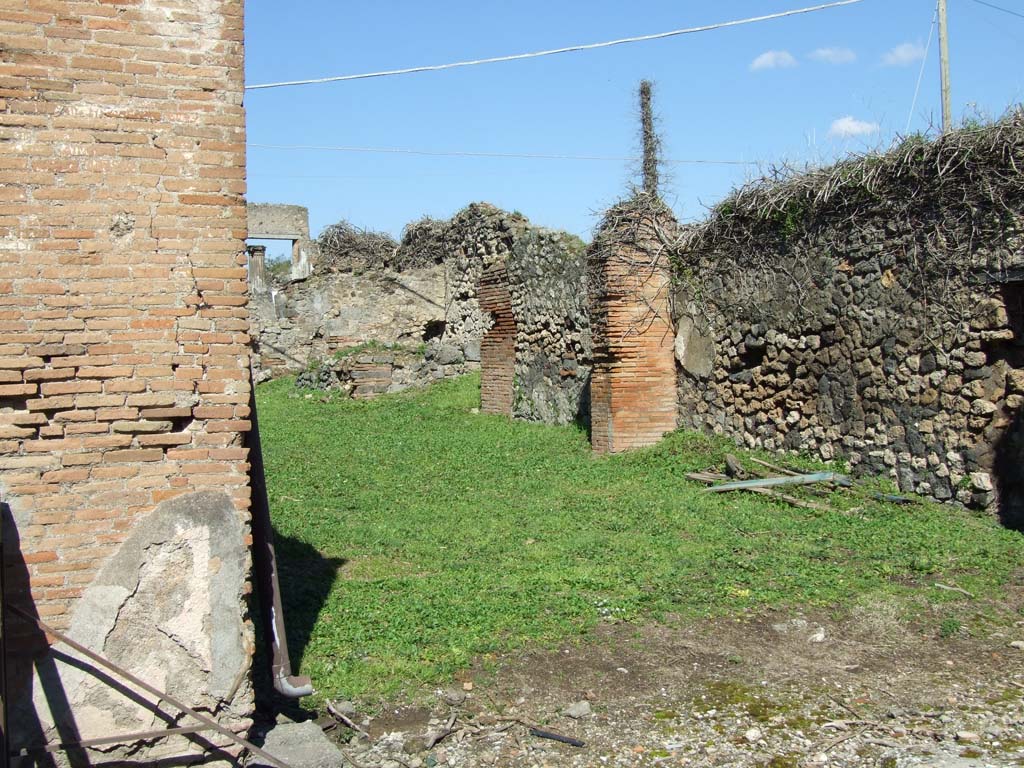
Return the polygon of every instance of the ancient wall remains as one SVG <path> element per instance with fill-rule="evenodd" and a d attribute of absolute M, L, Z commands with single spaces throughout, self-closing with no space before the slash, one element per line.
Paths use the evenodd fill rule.
<path fill-rule="evenodd" d="M 494 413 L 507 413 L 517 418 L 561 424 L 576 420 L 586 408 L 586 388 L 590 339 L 586 305 L 586 270 L 583 244 L 569 234 L 533 227 L 521 214 L 511 214 L 484 203 L 475 203 L 460 211 L 451 221 L 446 238 L 449 257 L 445 262 L 448 280 L 447 338 L 482 339 L 482 377 L 485 408 Z"/>
<path fill-rule="evenodd" d="M 515 327 L 515 351 L 513 417 L 553 424 L 563 424 L 575 421 L 585 422 L 589 414 L 588 390 L 591 350 L 590 326 L 587 302 L 586 251 L 581 241 L 562 232 L 532 228 L 523 233 L 516 239 L 506 263 Z"/>
<path fill-rule="evenodd" d="M 676 427 L 676 401 L 672 322 L 670 310 L 670 264 L 665 242 L 674 239 L 677 225 L 670 211 L 656 198 L 641 194 L 612 208 L 605 217 L 588 252 L 588 283 L 593 351 L 590 389 L 592 446 L 597 453 L 610 453 L 653 444 Z"/>
<path fill-rule="evenodd" d="M 994 490 L 1003 490 L 1003 515 L 1020 515 L 1021 406 L 1024 401 L 1024 258 L 1021 222 L 1024 182 L 1006 169 L 1024 164 L 1024 118 L 1018 113 L 990 128 L 958 131 L 930 143 L 912 138 L 883 157 L 857 159 L 779 183 L 765 183 L 742 189 L 717 207 L 708 221 L 687 231 L 676 254 L 676 351 L 679 362 L 679 416 L 683 425 L 732 436 L 748 446 L 805 451 L 825 459 L 845 458 L 855 470 L 892 477 L 901 489 L 984 507 L 994 502 Z"/>
<path fill-rule="evenodd" d="M 481 279 L 487 269 L 506 263 L 516 240 L 529 226 L 528 220 L 520 214 L 507 212 L 486 203 L 473 203 L 460 211 L 451 219 L 444 235 L 446 278 L 446 335 L 452 339 L 482 339 L 492 320 L 480 307 L 478 293 Z"/>
<path fill-rule="evenodd" d="M 478 294 L 481 277 L 487 269 L 502 267 L 516 334 L 504 340 L 507 382 L 516 381 L 514 396 L 507 393 L 500 412 L 557 424 L 576 419 L 585 400 L 589 340 L 585 301 L 583 245 L 569 235 L 533 227 L 522 215 L 508 213 L 485 203 L 473 203 L 446 222 L 425 218 L 408 226 L 400 243 L 381 233 L 362 231 L 345 222 L 330 226 L 320 237 L 321 263 L 309 278 L 272 286 L 269 293 L 253 297 L 250 307 L 258 335 L 258 350 L 262 368 L 272 371 L 309 371 L 300 381 L 320 387 L 346 386 L 359 395 L 399 389 L 480 368 L 482 356 L 494 351 L 484 339 L 493 323 L 490 312 L 482 310 Z M 392 348 L 382 354 L 398 353 L 401 362 L 368 362 L 374 370 L 349 371 L 337 354 L 367 344 Z M 424 347 L 420 364 L 410 365 L 402 352 Z M 369 378 L 365 384 L 355 385 L 352 376 Z M 490 391 L 490 379 L 484 374 L 484 392 Z"/>
<path fill-rule="evenodd" d="M 316 265 L 319 254 L 317 242 L 310 240 L 307 207 L 296 205 L 249 202 L 247 206 L 247 215 L 248 237 L 252 239 L 267 239 L 291 241 L 291 267 L 290 274 L 293 279 L 300 279 L 308 276 Z"/>
<path fill-rule="evenodd" d="M 401 392 L 412 387 L 422 387 L 446 378 L 458 377 L 480 368 L 480 349 L 470 344 L 465 349 L 442 343 L 429 343 L 424 350 L 374 344 L 345 351 L 303 371 L 296 378 L 296 386 L 301 388 L 342 391 L 356 399 L 369 399 L 381 394 Z"/>
<path fill-rule="evenodd" d="M 372 341 L 384 344 L 398 344 L 412 348 L 440 336 L 444 328 L 445 286 L 444 267 L 436 265 L 400 272 L 392 270 L 316 271 L 306 279 L 272 287 L 269 292 L 252 298 L 250 308 L 262 367 L 278 372 L 297 372 L 342 350 Z"/>
<path fill-rule="evenodd" d="M 249 485 L 243 435 L 249 428 L 248 331 L 244 242 L 246 236 L 242 2 L 235 0 L 43 3 L 15 0 L 0 8 L 0 356 L 0 470 L 8 599 L 138 675 L 237 728 L 245 728 L 253 705 L 249 675 L 253 633 L 246 617 Z M 8 616 L 13 746 L 37 746 L 47 740 L 73 741 L 164 726 L 174 715 L 147 697 L 131 701 L 85 665 L 75 667 L 46 653 L 45 637 Z M 139 762 L 195 749 L 180 736 L 132 756 Z"/>

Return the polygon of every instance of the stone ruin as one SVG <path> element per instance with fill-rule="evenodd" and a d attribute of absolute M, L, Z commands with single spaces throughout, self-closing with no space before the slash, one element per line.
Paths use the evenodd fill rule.
<path fill-rule="evenodd" d="M 0 251 L 0 503 L 6 606 L 37 618 L 241 732 L 252 724 L 251 526 L 249 320 L 254 317 L 264 364 L 303 368 L 316 356 L 366 341 L 427 344 L 432 377 L 486 357 L 485 383 L 494 411 L 561 422 L 581 411 L 592 374 L 595 448 L 612 451 L 654 440 L 677 421 L 758 447 L 809 451 L 894 477 L 903 489 L 983 507 L 997 502 L 1008 524 L 1023 525 L 1024 273 L 1021 177 L 1005 169 L 1024 166 L 1024 123 L 1018 113 L 987 129 L 948 134 L 932 144 L 910 143 L 892 153 L 738 193 L 673 242 L 670 301 L 663 262 L 651 256 L 672 223 L 648 206 L 614 209 L 584 261 L 577 243 L 486 205 L 472 206 L 447 223 L 419 225 L 400 245 L 412 263 L 397 259 L 378 272 L 323 268 L 302 223 L 253 229 L 251 235 L 292 239 L 294 279 L 247 303 L 242 2 L 206 0 L 199 10 L 166 0 L 82 1 L 67 15 L 53 4 L 15 0 L 0 10 L 10 88 L 0 100 L 8 170 Z M 35 623 L 11 620 L 5 625 L 11 748 L 116 735 L 174 724 L 179 716 L 161 696 L 125 696 L 87 663 L 50 652 L 51 639 Z M 235 748 L 219 736 L 177 735 L 94 750 L 88 761 L 182 764 L 196 760 L 211 746 Z M 386 376 L 358 365 L 400 367 L 397 354 L 368 349 L 352 356 L 351 374 L 384 389 Z M 672 312 L 676 365 L 668 364 L 666 307 Z M 675 387 L 678 418 L 665 418 L 666 380 Z"/>
<path fill-rule="evenodd" d="M 300 279 L 309 276 L 318 260 L 319 252 L 317 243 L 311 240 L 309 234 L 308 209 L 302 206 L 294 205 L 249 202 L 246 207 L 248 239 L 280 240 L 290 242 L 291 248 L 289 274 L 292 279 Z M 264 249 L 258 249 L 254 255 L 250 249 L 250 286 L 253 294 L 262 295 L 269 289 L 266 273 Z"/>
<path fill-rule="evenodd" d="M 893 478 L 902 491 L 991 508 L 999 491 L 1003 519 L 1022 525 L 1021 416 L 1024 394 L 1024 181 L 1004 170 L 1024 163 L 1024 114 L 1018 112 L 987 128 L 951 132 L 929 143 L 914 137 L 882 157 L 854 158 L 831 168 L 742 189 L 714 209 L 708 221 L 687 229 L 674 251 L 680 425 L 733 437 L 749 447 L 803 451 L 827 460 L 845 458 L 854 471 Z"/>
<path fill-rule="evenodd" d="M 1021 525 L 1024 491 L 1017 467 L 1024 451 L 1021 409 L 1024 397 L 1024 265 L 1020 181 L 999 171 L 1024 154 L 1024 123 L 1019 112 L 983 131 L 951 133 L 933 142 L 913 141 L 880 158 L 855 158 L 831 168 L 744 188 L 717 207 L 707 222 L 682 228 L 658 199 L 642 192 L 607 212 L 586 254 L 564 235 L 533 228 L 522 217 L 482 204 L 471 205 L 429 235 L 442 257 L 444 313 L 432 318 L 448 360 L 458 360 L 468 341 L 482 363 L 482 410 L 561 424 L 587 413 L 595 451 L 612 452 L 654 443 L 678 425 L 729 436 L 752 448 L 811 452 L 826 460 L 844 458 L 855 472 L 889 476 L 905 491 L 990 509 L 999 501 L 1004 519 Z M 954 157 L 972 156 L 941 179 L 934 174 L 937 156 Z"/>
<path fill-rule="evenodd" d="M 454 337 L 481 338 L 481 409 L 490 413 L 500 413 L 523 419 L 562 424 L 576 420 L 587 409 L 586 386 L 589 371 L 590 339 L 586 300 L 586 267 L 583 243 L 565 233 L 531 227 L 525 219 L 484 204 L 473 204 L 452 218 L 448 269 L 451 303 L 447 322 Z"/>
<path fill-rule="evenodd" d="M 424 219 L 408 227 L 400 243 L 387 243 L 378 233 L 363 233 L 371 242 L 360 241 L 348 228 L 334 234 L 333 242 L 353 243 L 349 250 L 321 246 L 321 264 L 309 276 L 253 296 L 250 308 L 257 332 L 257 350 L 265 370 L 298 372 L 301 385 L 345 387 L 354 397 L 369 397 L 480 369 L 485 356 L 484 391 L 492 392 L 492 371 L 507 370 L 504 414 L 553 423 L 568 423 L 579 416 L 588 373 L 589 333 L 585 303 L 585 262 L 582 243 L 570 235 L 534 227 L 521 215 L 507 213 L 485 203 L 474 203 L 446 222 Z M 501 268 L 508 300 L 506 313 L 510 326 L 500 321 L 481 293 L 482 279 Z M 499 357 L 493 341 L 503 329 L 506 333 Z M 485 398 L 484 410 L 494 410 Z"/>

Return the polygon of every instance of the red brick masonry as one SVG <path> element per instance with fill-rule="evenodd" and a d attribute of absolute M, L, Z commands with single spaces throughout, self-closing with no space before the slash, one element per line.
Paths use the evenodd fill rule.
<path fill-rule="evenodd" d="M 511 416 L 513 403 L 516 329 L 507 271 L 504 266 L 496 266 L 488 269 L 481 277 L 478 294 L 481 309 L 493 317 L 493 325 L 485 334 L 481 342 L 481 411 L 485 413 L 500 414 Z"/>
<path fill-rule="evenodd" d="M 628 240 L 592 249 L 590 271 L 595 278 L 591 290 L 591 319 L 593 339 L 593 367 L 591 377 L 591 428 L 593 449 L 599 453 L 613 453 L 658 442 L 665 433 L 675 429 L 677 404 L 674 340 L 669 305 L 669 268 L 653 235 L 640 228 L 640 246 Z"/>
<path fill-rule="evenodd" d="M 243 107 L 243 5 L 241 0 L 91 0 L 83 2 L 16 0 L 0 5 L 0 403 L 0 488 L 12 507 L 38 613 L 59 628 L 67 626 L 72 605 L 139 518 L 165 499 L 200 489 L 224 490 L 247 520 L 249 490 L 243 433 L 249 429 L 248 336 L 245 254 L 245 121 Z"/>

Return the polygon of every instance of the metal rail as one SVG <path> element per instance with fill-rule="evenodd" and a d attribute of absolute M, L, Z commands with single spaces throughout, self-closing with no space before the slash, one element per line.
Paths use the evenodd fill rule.
<path fill-rule="evenodd" d="M 43 746 L 25 747 L 11 750 L 10 757 L 25 757 L 33 755 L 68 751 L 112 744 L 126 744 L 141 741 L 149 741 L 176 735 L 187 735 L 211 730 L 207 725 L 198 725 L 145 731 L 113 736 L 70 742 L 51 743 Z"/>
<path fill-rule="evenodd" d="M 11 605 L 7 608 L 14 614 L 27 621 L 34 624 L 41 630 L 96 663 L 140 688 L 155 697 L 168 703 L 202 723 L 210 730 L 214 730 L 278 768 L 292 768 L 287 764 L 209 717 L 198 712 L 175 697 L 147 683 L 126 670 L 54 629 L 41 620 L 32 616 L 15 606 Z"/>

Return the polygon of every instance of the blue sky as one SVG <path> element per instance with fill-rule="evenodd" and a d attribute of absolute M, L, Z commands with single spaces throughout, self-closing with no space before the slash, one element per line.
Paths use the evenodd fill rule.
<path fill-rule="evenodd" d="M 539 225 L 566 229 L 588 238 L 600 212 L 624 194 L 635 177 L 636 164 L 623 160 L 567 160 L 451 157 L 263 148 L 259 144 L 397 148 L 446 152 L 491 152 L 628 157 L 638 153 L 636 87 L 642 77 L 653 80 L 669 176 L 662 195 L 682 219 L 697 219 L 734 186 L 757 174 L 758 165 L 673 165 L 678 160 L 826 162 L 845 153 L 885 145 L 905 130 L 934 11 L 934 0 L 867 0 L 855 5 L 734 28 L 584 52 L 436 72 L 247 92 L 249 201 L 308 205 L 313 235 L 339 219 L 398 235 L 404 224 L 425 214 L 444 218 L 477 199 L 522 212 Z M 642 2 L 522 0 L 513 3 L 478 0 L 347 2 L 340 0 L 250 0 L 246 4 L 246 82 L 251 84 L 356 73 L 490 57 L 652 33 L 776 12 L 816 4 L 805 0 L 646 1 Z M 1024 97 L 1024 19 L 971 0 L 949 0 L 951 80 L 954 117 L 997 116 Z M 938 40 L 933 38 L 910 130 L 923 130 L 940 122 Z M 1023 16 L 1023 0 L 990 0 Z"/>

